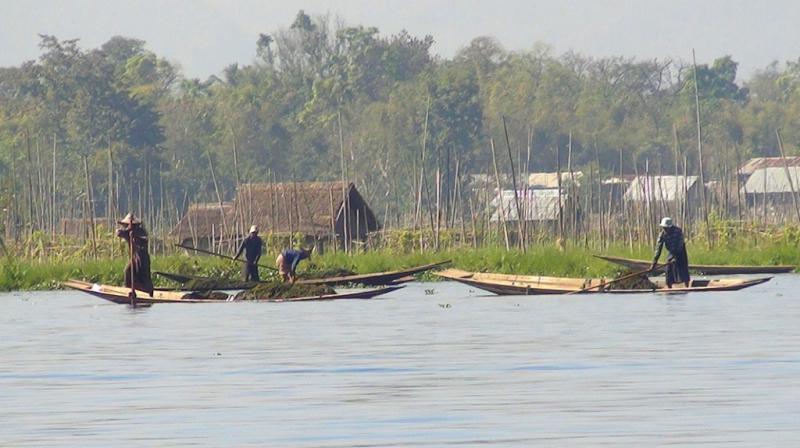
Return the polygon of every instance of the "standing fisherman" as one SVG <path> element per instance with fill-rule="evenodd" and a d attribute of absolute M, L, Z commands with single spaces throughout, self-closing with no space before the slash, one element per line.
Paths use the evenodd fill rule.
<path fill-rule="evenodd" d="M 289 281 L 294 284 L 297 276 L 296 271 L 298 265 L 301 260 L 310 258 L 312 250 L 306 249 L 301 249 L 297 250 L 293 249 L 285 249 L 276 259 L 276 263 L 279 273 L 282 277 L 284 282 Z"/>
<path fill-rule="evenodd" d="M 123 219 L 117 222 L 124 227 L 116 230 L 116 235 L 128 242 L 131 252 L 131 258 L 126 267 L 124 272 L 125 280 L 125 286 L 130 288 L 132 284 L 135 289 L 148 293 L 152 298 L 154 289 L 151 277 L 150 266 L 150 259 L 148 249 L 148 235 L 141 222 L 132 213 L 128 213 Z"/>
<path fill-rule="evenodd" d="M 262 240 L 258 235 L 259 230 L 257 225 L 252 225 L 250 229 L 248 237 L 243 240 L 235 257 L 237 260 L 244 250 L 246 260 L 245 267 L 243 271 L 243 277 L 245 281 L 260 281 L 258 270 L 258 262 L 262 253 Z"/>
<path fill-rule="evenodd" d="M 683 233 L 681 228 L 674 225 L 671 218 L 665 216 L 660 223 L 662 231 L 658 239 L 654 259 L 651 266 L 651 270 L 655 268 L 661 254 L 663 248 L 665 245 L 669 253 L 667 260 L 666 273 L 666 283 L 668 288 L 671 288 L 674 283 L 684 283 L 687 289 L 690 284 L 690 280 L 688 258 Z"/>

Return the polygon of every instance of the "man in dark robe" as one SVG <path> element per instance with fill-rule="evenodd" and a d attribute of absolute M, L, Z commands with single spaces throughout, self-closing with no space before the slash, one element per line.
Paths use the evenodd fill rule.
<path fill-rule="evenodd" d="M 687 288 L 689 287 L 691 280 L 690 281 L 688 258 L 683 233 L 681 228 L 674 225 L 671 218 L 664 217 L 660 224 L 662 231 L 657 242 L 655 255 L 650 269 L 654 269 L 660 257 L 663 247 L 666 247 L 669 253 L 667 260 L 666 273 L 666 283 L 668 288 L 677 283 L 684 283 Z"/>
<path fill-rule="evenodd" d="M 124 227 L 116 230 L 116 235 L 124 240 L 128 243 L 130 259 L 124 271 L 125 281 L 125 286 L 140 291 L 147 292 L 152 298 L 154 289 L 151 277 L 150 264 L 150 260 L 148 248 L 148 235 L 141 222 L 133 214 L 128 213 L 123 219 L 117 222 Z"/>
<path fill-rule="evenodd" d="M 252 225 L 248 236 L 243 241 L 234 259 L 238 259 L 244 251 L 246 262 L 243 271 L 243 279 L 246 281 L 260 281 L 258 269 L 258 262 L 261 256 L 263 241 L 258 235 L 258 226 Z"/>

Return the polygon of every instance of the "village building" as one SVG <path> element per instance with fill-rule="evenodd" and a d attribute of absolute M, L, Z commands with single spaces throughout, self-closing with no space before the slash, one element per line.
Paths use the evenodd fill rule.
<path fill-rule="evenodd" d="M 492 201 L 493 212 L 489 221 L 496 222 L 503 220 L 507 222 L 516 222 L 520 214 L 526 222 L 557 222 L 559 218 L 559 209 L 567 202 L 567 195 L 562 191 L 561 196 L 561 201 L 559 201 L 558 189 L 528 189 L 516 191 L 517 197 L 516 199 L 514 190 L 505 190 Z M 519 203 L 519 215 L 517 209 L 517 199 Z"/>
<path fill-rule="evenodd" d="M 800 156 L 794 156 L 785 158 L 779 157 L 765 157 L 751 158 L 739 168 L 739 174 L 745 180 L 751 176 L 756 170 L 767 168 L 783 168 L 787 166 L 792 167 L 800 166 Z"/>
<path fill-rule="evenodd" d="M 240 186 L 233 201 L 228 203 L 193 204 L 170 235 L 183 242 L 189 241 L 199 244 L 211 244 L 214 239 L 223 238 L 238 240 L 246 235 L 250 226 L 254 224 L 259 226 L 261 235 L 286 236 L 292 238 L 302 234 L 303 241 L 292 240 L 296 244 L 315 246 L 321 251 L 325 244 L 333 242 L 339 246 L 356 241 L 365 241 L 369 233 L 380 230 L 381 226 L 374 213 L 352 183 L 334 182 L 285 182 L 281 183 L 249 183 Z"/>
<path fill-rule="evenodd" d="M 66 237 L 81 241 L 86 241 L 91 237 L 92 225 L 94 225 L 95 235 L 103 233 L 111 233 L 116 226 L 116 223 L 111 222 L 105 217 L 95 217 L 94 219 L 86 218 L 63 218 L 59 220 L 57 234 Z"/>
<path fill-rule="evenodd" d="M 227 225 L 233 225 L 233 214 L 234 206 L 232 202 L 212 202 L 208 203 L 198 203 L 190 204 L 186 212 L 179 222 L 169 233 L 169 237 L 177 241 L 181 244 L 208 250 L 213 248 L 215 244 L 225 241 L 229 242 L 233 233 Z"/>
<path fill-rule="evenodd" d="M 624 203 L 629 207 L 646 207 L 657 216 L 670 216 L 683 219 L 688 216 L 694 216 L 699 209 L 703 187 L 699 181 L 699 176 L 664 175 L 662 176 L 637 176 L 630 183 L 623 197 Z"/>
<path fill-rule="evenodd" d="M 760 210 L 766 217 L 775 222 L 782 222 L 788 217 L 794 217 L 796 213 L 794 206 L 795 200 L 800 202 L 797 193 L 800 188 L 800 166 L 769 167 L 756 169 L 751 173 L 743 187 L 742 192 L 746 199 L 749 206 Z"/>
<path fill-rule="evenodd" d="M 537 172 L 535 173 L 529 173 L 527 181 L 528 187 L 535 189 L 557 189 L 559 186 L 559 176 L 557 172 Z M 561 185 L 562 189 L 574 184 L 574 185 L 579 186 L 584 175 L 582 171 L 575 171 L 573 172 L 561 172 Z"/>

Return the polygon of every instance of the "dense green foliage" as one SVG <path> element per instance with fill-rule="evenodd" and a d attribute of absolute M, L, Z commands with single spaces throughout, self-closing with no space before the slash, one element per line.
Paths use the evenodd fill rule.
<path fill-rule="evenodd" d="M 301 11 L 289 28 L 262 35 L 254 44 L 258 59 L 249 65 L 232 64 L 207 80 L 185 79 L 176 65 L 149 51 L 143 41 L 116 36 L 97 49 L 82 49 L 76 41 L 42 35 L 40 59 L 0 70 L 0 205 L 7 210 L 0 223 L 30 230 L 54 230 L 60 216 L 116 216 L 127 210 L 162 216 L 169 225 L 192 202 L 231 198 L 239 182 L 293 179 L 309 180 L 352 179 L 380 215 L 398 216 L 411 210 L 421 166 L 426 165 L 429 185 L 437 168 L 442 173 L 445 193 L 453 191 L 457 163 L 461 173 L 487 172 L 490 165 L 489 138 L 505 143 L 501 117 L 508 118 L 510 141 L 516 153 L 530 152 L 529 170 L 554 170 L 558 147 L 565 165 L 567 141 L 572 141 L 572 166 L 581 167 L 598 160 L 605 173 L 650 169 L 671 172 L 675 158 L 688 161 L 688 172 L 696 172 L 694 82 L 690 65 L 676 60 L 596 59 L 572 53 L 557 55 L 544 46 L 521 52 L 507 52 L 491 37 L 477 37 L 451 59 L 436 58 L 429 52 L 434 39 L 402 33 L 386 37 L 370 26 L 334 26 L 328 17 L 310 17 Z M 746 81 L 737 80 L 737 64 L 729 55 L 697 68 L 709 174 L 730 172 L 740 157 L 777 154 L 775 130 L 781 130 L 788 149 L 800 142 L 800 128 L 789 126 L 800 118 L 800 62 L 769 66 Z"/>
<path fill-rule="evenodd" d="M 438 253 L 422 252 L 410 252 L 400 249 L 385 249 L 347 255 L 341 252 L 312 257 L 310 261 L 301 263 L 298 270 L 300 278 L 313 278 L 339 272 L 344 268 L 359 273 L 369 273 L 406 268 L 446 260 L 452 260 L 452 267 L 473 271 L 577 277 L 610 276 L 619 274 L 621 268 L 593 257 L 601 249 L 574 246 L 562 251 L 553 244 L 533 246 L 524 253 L 518 250 L 506 250 L 499 246 L 473 249 L 466 247 L 444 250 Z M 0 290 L 53 289 L 68 278 L 86 279 L 95 282 L 109 284 L 122 284 L 122 273 L 126 260 L 120 257 L 88 261 L 79 256 L 39 261 L 24 259 L 0 258 Z M 759 236 L 752 233 L 729 235 L 711 250 L 700 240 L 688 242 L 690 262 L 700 264 L 776 265 L 800 265 L 800 253 L 796 249 L 800 239 L 800 229 L 791 226 L 782 232 L 772 231 Z M 152 270 L 231 279 L 240 278 L 241 264 L 211 256 L 193 257 L 174 255 L 153 257 Z M 617 244 L 602 251 L 609 255 L 647 259 L 653 256 L 652 246 L 646 245 L 628 246 Z M 157 286 L 177 286 L 154 274 L 153 279 Z M 269 281 L 278 279 L 271 271 L 261 269 L 262 279 Z M 437 278 L 427 272 L 419 277 L 428 281 Z"/>

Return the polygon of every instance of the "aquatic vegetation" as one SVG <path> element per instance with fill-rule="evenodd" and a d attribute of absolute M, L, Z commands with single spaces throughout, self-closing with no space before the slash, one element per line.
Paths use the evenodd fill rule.
<path fill-rule="evenodd" d="M 266 300 L 280 298 L 286 299 L 288 298 L 307 297 L 334 294 L 337 292 L 332 288 L 325 285 L 310 285 L 275 281 L 260 284 L 249 290 L 242 291 L 235 296 L 236 300 Z"/>

